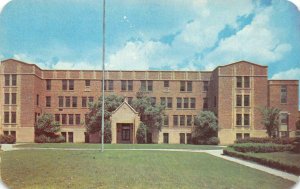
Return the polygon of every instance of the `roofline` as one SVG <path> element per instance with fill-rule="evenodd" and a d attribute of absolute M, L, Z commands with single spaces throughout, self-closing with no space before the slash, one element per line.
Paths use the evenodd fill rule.
<path fill-rule="evenodd" d="M 10 60 L 18 62 L 22 64 L 24 64 L 37 67 L 38 69 L 42 70 L 44 70 L 40 68 L 40 67 L 33 63 L 29 63 L 22 61 L 11 58 L 3 60 L 0 61 L 1 62 L 5 62 Z"/>
<path fill-rule="evenodd" d="M 220 67 L 224 67 L 232 65 L 239 63 L 245 62 L 251 64 L 262 67 L 266 68 L 269 66 L 266 66 L 258 64 L 243 60 L 240 61 L 232 63 L 219 66 L 217 66 L 214 70 Z"/>
<path fill-rule="evenodd" d="M 123 103 L 120 104 L 119 107 L 118 107 L 111 113 L 114 114 L 119 110 L 122 105 L 123 107 L 123 104 L 126 104 L 135 114 L 139 114 L 138 113 L 128 102 L 125 101 L 127 100 L 124 100 Z"/>

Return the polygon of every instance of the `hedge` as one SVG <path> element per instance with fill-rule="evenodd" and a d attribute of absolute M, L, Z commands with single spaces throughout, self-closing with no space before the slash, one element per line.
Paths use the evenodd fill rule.
<path fill-rule="evenodd" d="M 0 135 L 0 143 L 3 144 L 14 144 L 16 142 L 16 138 L 12 135 Z"/>
<path fill-rule="evenodd" d="M 267 144 L 261 143 L 243 143 L 241 144 L 236 144 L 229 146 L 231 147 L 236 151 L 245 153 L 246 152 L 263 153 L 274 152 L 291 151 L 293 148 L 293 146 L 289 144 L 287 145 L 276 144 L 270 143 L 265 143 Z"/>
<path fill-rule="evenodd" d="M 41 136 L 36 136 L 35 138 L 35 142 L 38 143 L 61 143 L 65 142 L 65 137 L 61 136 L 63 135 L 58 135 L 58 136 L 54 138 L 48 137 L 44 135 L 39 135 Z"/>
<path fill-rule="evenodd" d="M 245 138 L 236 140 L 235 142 L 236 144 L 241 143 L 267 143 L 284 144 L 293 144 L 295 142 L 296 138 L 261 138 L 255 137 L 251 137 L 249 138 Z"/>
<path fill-rule="evenodd" d="M 266 166 L 284 171 L 298 175 L 300 174 L 300 165 L 289 165 L 282 162 L 276 161 L 273 160 L 260 157 L 255 157 L 250 155 L 250 154 L 234 151 L 234 149 L 229 147 L 223 150 L 223 154 L 226 155 L 239 158 L 246 160 L 249 160 Z"/>

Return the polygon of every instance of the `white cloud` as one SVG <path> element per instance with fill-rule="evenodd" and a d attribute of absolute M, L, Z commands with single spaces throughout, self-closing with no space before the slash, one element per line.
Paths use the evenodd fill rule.
<path fill-rule="evenodd" d="M 100 70 L 102 67 L 100 65 L 92 64 L 88 62 L 72 62 L 60 61 L 58 62 L 52 66 L 52 69 L 61 70 Z"/>
<path fill-rule="evenodd" d="M 1 0 L 0 3 L 0 13 L 1 13 L 6 4 L 10 2 L 12 0 Z"/>
<path fill-rule="evenodd" d="M 298 0 L 287 0 L 289 1 L 296 5 L 296 6 L 300 12 L 300 1 Z"/>
<path fill-rule="evenodd" d="M 300 80 L 300 68 L 295 68 L 285 71 L 280 72 L 273 75 L 272 78 L 273 79 L 283 79 L 283 80 L 285 79 Z"/>

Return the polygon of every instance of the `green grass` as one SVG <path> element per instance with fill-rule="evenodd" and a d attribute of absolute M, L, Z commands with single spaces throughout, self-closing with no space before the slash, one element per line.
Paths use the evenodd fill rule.
<path fill-rule="evenodd" d="M 106 149 L 189 149 L 198 150 L 223 149 L 223 147 L 210 145 L 198 145 L 178 144 L 105 144 L 104 147 Z M 77 148 L 94 149 L 101 148 L 101 144 L 97 144 L 79 143 L 50 143 L 42 144 L 33 143 L 29 144 L 24 144 L 16 146 L 18 147 L 30 147 L 51 148 Z"/>
<path fill-rule="evenodd" d="M 72 151 L 20 150 L 20 151 L 1 152 L 2 164 L 2 175 L 3 182 L 7 184 L 9 188 L 16 189 L 20 188 L 24 189 L 39 188 L 86 188 L 133 188 L 154 189 L 163 188 L 186 188 L 190 189 L 209 188 L 241 188 L 245 189 L 258 188 L 262 189 L 267 188 L 290 188 L 294 183 L 266 173 L 237 164 L 203 153 L 173 152 L 151 151 L 107 151 L 103 153 L 95 151 Z"/>

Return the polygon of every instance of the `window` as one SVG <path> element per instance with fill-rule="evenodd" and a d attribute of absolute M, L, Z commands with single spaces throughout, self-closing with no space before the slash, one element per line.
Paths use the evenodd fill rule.
<path fill-rule="evenodd" d="M 164 87 L 167 88 L 169 87 L 169 81 L 164 81 Z"/>
<path fill-rule="evenodd" d="M 5 136 L 9 135 L 9 131 L 3 131 L 4 135 L 7 135 Z"/>
<path fill-rule="evenodd" d="M 163 143 L 168 144 L 169 142 L 169 133 L 163 133 Z"/>
<path fill-rule="evenodd" d="M 177 108 L 182 108 L 182 98 L 177 98 Z"/>
<path fill-rule="evenodd" d="M 87 107 L 87 97 L 82 97 L 82 107 Z"/>
<path fill-rule="evenodd" d="M 173 115 L 173 126 L 178 126 L 178 115 Z"/>
<path fill-rule="evenodd" d="M 187 133 L 186 136 L 187 134 L 187 144 L 192 144 L 192 137 L 191 133 Z"/>
<path fill-rule="evenodd" d="M 203 91 L 208 91 L 208 89 L 209 81 L 204 81 L 203 84 Z"/>
<path fill-rule="evenodd" d="M 51 96 L 46 96 L 46 107 L 51 107 Z"/>
<path fill-rule="evenodd" d="M 46 90 L 51 90 L 51 80 L 47 79 L 46 82 Z"/>
<path fill-rule="evenodd" d="M 169 124 L 169 117 L 170 116 L 166 115 L 164 117 L 164 123 L 163 121 L 164 125 L 164 126 L 168 126 Z"/>
<path fill-rule="evenodd" d="M 69 101 L 71 101 L 70 98 L 71 97 L 65 97 L 65 107 L 70 107 L 71 102 Z"/>
<path fill-rule="evenodd" d="M 244 126 L 249 126 L 250 124 L 250 115 L 248 114 L 244 114 Z"/>
<path fill-rule="evenodd" d="M 109 85 L 109 89 L 107 90 L 113 91 L 114 85 L 114 84 L 113 80 L 108 80 Z"/>
<path fill-rule="evenodd" d="M 236 106 L 242 106 L 242 95 L 236 95 Z"/>
<path fill-rule="evenodd" d="M 145 91 L 146 89 L 146 81 L 141 81 L 141 90 Z"/>
<path fill-rule="evenodd" d="M 242 133 L 236 133 L 236 137 L 237 141 L 238 139 L 242 139 Z"/>
<path fill-rule="evenodd" d="M 280 116 L 280 121 L 281 125 L 287 125 L 288 121 L 288 114 L 286 113 L 281 113 Z"/>
<path fill-rule="evenodd" d="M 17 75 L 16 74 L 12 74 L 12 86 L 16 86 L 17 84 Z"/>
<path fill-rule="evenodd" d="M 60 114 L 55 114 L 55 121 L 59 123 L 60 123 Z"/>
<path fill-rule="evenodd" d="M 186 116 L 187 118 L 187 126 L 192 126 L 192 115 L 188 115 Z"/>
<path fill-rule="evenodd" d="M 16 138 L 16 131 L 10 131 L 10 134 L 15 137 L 13 138 Z"/>
<path fill-rule="evenodd" d="M 185 91 L 185 81 L 180 81 L 180 91 Z"/>
<path fill-rule="evenodd" d="M 281 103 L 287 103 L 287 86 L 286 85 L 282 85 L 281 88 Z"/>
<path fill-rule="evenodd" d="M 153 91 L 153 81 L 148 81 L 148 91 Z"/>
<path fill-rule="evenodd" d="M 127 85 L 126 87 L 127 81 L 123 81 L 122 79 L 121 84 L 121 89 L 122 91 L 126 91 Z"/>
<path fill-rule="evenodd" d="M 6 104 L 6 105 L 10 104 L 10 94 L 9 93 L 5 93 L 4 96 L 4 104 Z"/>
<path fill-rule="evenodd" d="M 203 98 L 203 109 L 207 109 L 208 107 L 208 98 Z"/>
<path fill-rule="evenodd" d="M 184 126 L 185 124 L 185 115 L 180 115 L 180 126 Z"/>
<path fill-rule="evenodd" d="M 68 132 L 68 142 L 73 143 L 73 132 Z"/>
<path fill-rule="evenodd" d="M 5 79 L 5 86 L 10 86 L 10 75 L 8 74 L 6 74 L 4 75 Z"/>
<path fill-rule="evenodd" d="M 194 98 L 190 98 L 190 108 L 195 109 L 196 105 L 196 99 Z"/>
<path fill-rule="evenodd" d="M 189 108 L 189 98 L 184 98 L 184 108 Z"/>
<path fill-rule="evenodd" d="M 62 90 L 67 90 L 67 80 L 62 80 Z"/>
<path fill-rule="evenodd" d="M 16 112 L 11 112 L 11 123 L 16 123 Z"/>
<path fill-rule="evenodd" d="M 37 95 L 36 98 L 36 105 L 39 106 L 39 95 Z"/>
<path fill-rule="evenodd" d="M 245 76 L 244 79 L 244 88 L 250 88 L 250 77 L 249 76 Z"/>
<path fill-rule="evenodd" d="M 133 91 L 133 82 L 134 81 L 130 80 L 128 82 L 128 91 Z"/>
<path fill-rule="evenodd" d="M 156 97 L 151 97 L 150 99 L 152 107 L 153 106 L 155 106 L 156 102 Z"/>
<path fill-rule="evenodd" d="M 122 80 L 121 83 L 121 91 L 127 91 L 125 90 L 132 91 L 133 89 L 133 81 L 132 80 L 126 81 L 127 80 Z"/>
<path fill-rule="evenodd" d="M 12 95 L 12 100 L 11 104 L 15 105 L 16 103 L 17 94 L 15 93 L 10 94 Z"/>
<path fill-rule="evenodd" d="M 62 114 L 62 124 L 65 124 L 63 125 L 67 124 L 67 114 Z"/>
<path fill-rule="evenodd" d="M 236 125 L 241 126 L 242 124 L 242 114 L 236 114 Z"/>
<path fill-rule="evenodd" d="M 243 77 L 239 76 L 237 77 L 236 78 L 236 87 L 238 88 L 242 88 L 242 78 Z"/>
<path fill-rule="evenodd" d="M 244 137 L 245 139 L 250 138 L 250 133 L 244 133 Z"/>
<path fill-rule="evenodd" d="M 187 91 L 191 92 L 192 90 L 192 81 L 187 81 Z"/>
<path fill-rule="evenodd" d="M 93 103 L 94 101 L 94 97 L 88 97 L 89 101 L 89 103 Z"/>
<path fill-rule="evenodd" d="M 161 103 L 160 104 L 162 105 L 166 105 L 166 97 L 160 97 L 160 101 Z"/>
<path fill-rule="evenodd" d="M 90 87 L 91 85 L 91 81 L 89 80 L 85 80 L 85 87 Z"/>
<path fill-rule="evenodd" d="M 244 95 L 244 106 L 249 106 L 250 104 L 250 96 L 248 95 Z"/>
<path fill-rule="evenodd" d="M 69 80 L 69 90 L 74 90 L 74 80 Z"/>
<path fill-rule="evenodd" d="M 4 123 L 9 123 L 9 119 L 10 115 L 9 117 L 9 112 L 4 112 Z"/>
<path fill-rule="evenodd" d="M 77 107 L 77 97 L 74 97 L 73 95 L 72 100 L 72 107 Z"/>
<path fill-rule="evenodd" d="M 64 101 L 63 96 L 59 96 L 58 99 L 59 97 L 59 107 L 63 107 Z"/>
<path fill-rule="evenodd" d="M 76 114 L 75 117 L 76 121 L 76 125 L 80 125 L 80 114 Z"/>
<path fill-rule="evenodd" d="M 172 108 L 172 97 L 167 97 L 167 108 Z"/>
<path fill-rule="evenodd" d="M 74 115 L 72 114 L 70 114 L 68 115 L 69 119 L 69 125 L 73 125 L 74 123 Z"/>

